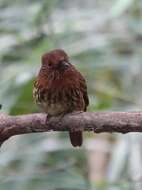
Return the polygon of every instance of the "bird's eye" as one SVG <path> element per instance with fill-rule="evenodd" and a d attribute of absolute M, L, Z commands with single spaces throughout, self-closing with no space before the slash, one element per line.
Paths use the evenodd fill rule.
<path fill-rule="evenodd" d="M 61 64 L 66 61 L 62 59 L 63 60 L 61 60 L 57 63 Z"/>

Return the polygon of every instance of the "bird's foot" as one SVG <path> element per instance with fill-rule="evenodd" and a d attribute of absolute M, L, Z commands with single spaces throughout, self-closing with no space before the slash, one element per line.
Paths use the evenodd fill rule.
<path fill-rule="evenodd" d="M 52 116 L 48 114 L 47 114 L 45 122 L 45 124 L 48 124 L 50 119 Z"/>
<path fill-rule="evenodd" d="M 63 119 L 66 114 L 67 113 L 61 113 L 59 116 L 59 122 Z"/>

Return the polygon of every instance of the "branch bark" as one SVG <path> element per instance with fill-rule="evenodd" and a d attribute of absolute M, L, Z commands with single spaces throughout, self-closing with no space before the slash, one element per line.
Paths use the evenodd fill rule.
<path fill-rule="evenodd" d="M 122 133 L 135 132 L 142 132 L 142 112 L 73 112 L 75 113 L 70 113 L 63 116 L 55 117 L 51 117 L 46 123 L 46 119 L 47 115 L 45 114 L 39 113 L 23 115 L 15 116 L 11 116 L 1 113 L 0 116 L 0 145 L 6 140 L 11 137 L 15 135 L 19 135 L 23 134 L 39 132 L 45 132 L 53 130 L 54 131 L 69 131 L 67 130 L 75 131 L 79 130 L 86 131 L 94 131 L 95 133 L 108 132 L 118 132 Z"/>

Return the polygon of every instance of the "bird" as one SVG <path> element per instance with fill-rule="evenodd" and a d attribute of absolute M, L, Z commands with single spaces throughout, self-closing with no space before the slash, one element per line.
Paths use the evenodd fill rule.
<path fill-rule="evenodd" d="M 65 51 L 61 49 L 55 49 L 43 54 L 41 58 L 41 67 L 37 76 L 34 83 L 33 92 L 33 96 L 36 103 L 43 111 L 43 112 L 47 113 L 47 117 L 51 117 L 56 116 L 63 115 L 77 111 L 86 111 L 89 104 L 89 99 L 88 97 L 86 81 L 82 74 L 75 68 L 75 66 L 70 63 L 69 57 Z M 74 147 L 81 146 L 83 142 L 83 136 L 82 131 L 77 130 L 73 131 L 69 130 L 69 135 L 71 143 Z"/>

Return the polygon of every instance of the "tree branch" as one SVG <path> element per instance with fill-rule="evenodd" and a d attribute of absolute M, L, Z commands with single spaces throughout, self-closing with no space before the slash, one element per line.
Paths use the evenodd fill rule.
<path fill-rule="evenodd" d="M 15 116 L 11 116 L 1 113 L 0 116 L 0 145 L 6 140 L 11 137 L 15 135 L 19 135 L 23 134 L 39 132 L 45 132 L 53 130 L 54 131 L 66 131 L 70 130 L 75 131 L 79 130 L 86 131 L 94 131 L 95 133 L 108 132 L 118 132 L 122 133 L 135 132 L 142 132 L 142 112 L 76 112 L 68 114 L 64 116 L 55 117 L 51 117 L 46 124 L 46 114 L 39 113 L 24 115 Z"/>

